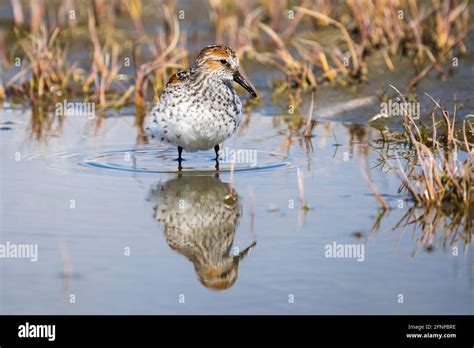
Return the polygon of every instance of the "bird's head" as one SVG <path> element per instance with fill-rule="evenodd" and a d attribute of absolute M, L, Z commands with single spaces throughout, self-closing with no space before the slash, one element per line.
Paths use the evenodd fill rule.
<path fill-rule="evenodd" d="M 228 46 L 222 45 L 211 45 L 204 48 L 199 54 L 194 64 L 194 67 L 211 76 L 219 78 L 223 80 L 231 81 L 235 81 L 251 94 L 253 97 L 257 97 L 257 93 L 250 83 L 243 77 L 239 70 L 239 60 L 234 50 Z"/>
<path fill-rule="evenodd" d="M 224 257 L 218 265 L 212 264 L 201 264 L 195 263 L 195 266 L 199 279 L 204 286 L 210 289 L 217 290 L 224 290 L 233 286 L 237 279 L 238 275 L 238 268 L 240 261 L 244 259 L 247 254 L 256 246 L 256 242 L 254 242 L 237 255 Z"/>

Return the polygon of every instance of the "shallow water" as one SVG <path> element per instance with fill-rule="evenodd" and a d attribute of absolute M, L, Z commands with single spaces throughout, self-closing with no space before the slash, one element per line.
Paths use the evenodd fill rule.
<path fill-rule="evenodd" d="M 390 231 L 406 212 L 410 203 L 405 195 L 397 193 L 399 179 L 392 173 L 374 169 L 368 174 L 393 209 L 382 219 L 380 228 L 373 230 L 380 208 L 362 173 L 377 164 L 380 156 L 370 147 L 379 132 L 370 126 L 324 120 L 318 122 L 311 142 L 289 135 L 283 116 L 270 115 L 271 108 L 262 108 L 252 113 L 247 126 L 225 144 L 224 151 L 242 150 L 249 162 L 236 164 L 230 174 L 231 161 L 221 161 L 221 175 L 215 175 L 212 151 L 185 155 L 184 174 L 177 175 L 174 149 L 162 145 L 138 144 L 133 112 L 106 118 L 99 127 L 95 120 L 71 116 L 60 121 L 35 123 L 30 110 L 12 109 L 0 111 L 0 121 L 5 128 L 0 133 L 1 159 L 1 242 L 38 244 L 38 262 L 22 259 L 0 259 L 0 311 L 5 314 L 102 313 L 166 314 L 179 313 L 291 314 L 408 313 L 414 314 L 473 313 L 473 261 L 471 249 L 458 239 L 459 256 L 452 255 L 450 244 L 442 239 L 443 231 L 439 231 L 426 248 L 419 228 Z M 325 256 L 326 246 L 335 243 L 365 245 L 363 258 L 330 258 Z M 311 209 L 301 209 L 297 169 L 304 175 L 304 199 Z"/>

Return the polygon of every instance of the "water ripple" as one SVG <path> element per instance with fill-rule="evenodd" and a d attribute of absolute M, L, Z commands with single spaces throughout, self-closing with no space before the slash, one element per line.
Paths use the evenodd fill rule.
<path fill-rule="evenodd" d="M 136 147 L 121 149 L 90 149 L 82 151 L 62 151 L 54 153 L 38 153 L 27 156 L 27 160 L 46 160 L 48 168 L 66 173 L 74 173 L 86 171 L 99 174 L 126 173 L 141 173 L 146 174 L 169 173 L 177 173 L 177 152 L 175 148 Z M 234 172 L 246 172 L 269 171 L 289 167 L 290 163 L 285 154 L 249 149 L 240 149 L 241 154 L 234 163 Z M 184 161 L 182 163 L 184 172 L 190 172 L 195 174 L 215 172 L 215 164 L 213 151 L 206 152 L 188 153 L 183 154 Z M 220 161 L 220 172 L 230 172 L 232 156 L 225 154 Z M 246 157 L 246 153 L 251 154 Z M 251 161 L 247 161 L 250 157 Z"/>

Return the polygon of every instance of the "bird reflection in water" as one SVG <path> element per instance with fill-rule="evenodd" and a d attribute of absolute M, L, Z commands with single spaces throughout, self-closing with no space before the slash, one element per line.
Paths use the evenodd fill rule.
<path fill-rule="evenodd" d="M 174 250 L 186 256 L 193 264 L 199 280 L 205 287 L 216 290 L 229 289 L 237 280 L 239 263 L 256 244 L 256 241 L 239 253 L 232 253 L 232 246 L 234 241 L 236 229 L 241 219 L 242 213 L 242 204 L 236 192 L 231 189 L 228 184 L 224 183 L 216 176 L 185 176 L 181 175 L 171 180 L 157 183 L 150 191 L 150 200 L 156 203 L 153 209 L 155 218 L 162 226 L 168 245 Z"/>

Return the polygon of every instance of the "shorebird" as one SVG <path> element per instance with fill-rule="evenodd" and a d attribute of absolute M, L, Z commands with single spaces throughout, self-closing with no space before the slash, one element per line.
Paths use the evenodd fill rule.
<path fill-rule="evenodd" d="M 219 144 L 232 135 L 241 123 L 243 113 L 242 102 L 233 87 L 232 81 L 238 83 L 254 97 L 258 95 L 251 85 L 242 75 L 239 71 L 239 60 L 234 50 L 226 45 L 211 45 L 203 48 L 194 62 L 187 70 L 179 71 L 170 78 L 157 104 L 153 106 L 147 119 L 147 131 L 152 138 L 156 138 L 163 142 L 178 146 L 178 171 L 182 170 L 182 151 L 193 152 L 214 148 L 216 155 L 216 170 L 219 170 Z"/>
<path fill-rule="evenodd" d="M 161 225 L 168 245 L 174 250 L 189 259 L 193 264 L 199 280 L 205 287 L 216 290 L 229 289 L 237 281 L 239 264 L 256 245 L 255 241 L 239 253 L 234 253 L 233 245 L 237 227 L 241 219 L 243 207 L 237 194 L 235 200 L 229 200 L 225 199 L 231 192 L 228 184 L 221 181 L 217 176 L 188 176 L 182 175 L 165 182 L 160 182 L 152 186 L 147 199 L 154 203 L 153 216 Z"/>

